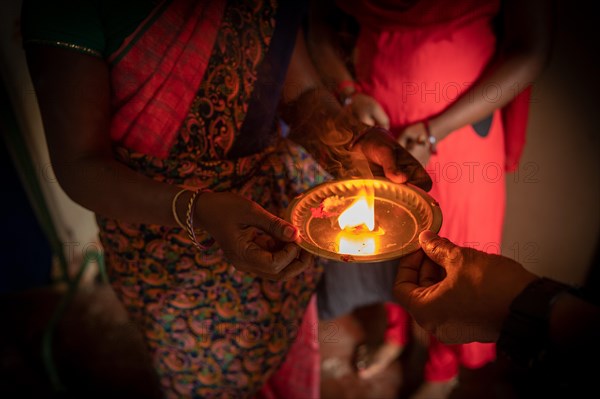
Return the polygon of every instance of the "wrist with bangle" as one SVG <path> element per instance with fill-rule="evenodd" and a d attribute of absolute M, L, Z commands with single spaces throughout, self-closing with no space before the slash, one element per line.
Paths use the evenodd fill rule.
<path fill-rule="evenodd" d="M 194 225 L 194 215 L 197 202 L 202 193 L 212 192 L 208 189 L 190 189 L 184 188 L 175 194 L 172 201 L 172 210 L 173 218 L 179 227 L 187 233 L 188 237 L 192 242 L 194 246 L 200 250 L 206 250 L 215 242 L 211 237 L 205 244 L 201 244 L 198 240 L 196 234 L 196 229 Z M 185 217 L 185 221 L 182 221 L 178 213 L 177 206 L 177 202 L 180 196 L 188 192 L 192 193 L 187 203 Z"/>
<path fill-rule="evenodd" d="M 427 144 L 429 148 L 430 153 L 433 154 L 437 154 L 437 139 L 431 132 L 430 123 L 428 119 L 424 119 L 422 122 L 424 126 L 426 135 L 425 140 L 419 143 L 423 144 Z"/>

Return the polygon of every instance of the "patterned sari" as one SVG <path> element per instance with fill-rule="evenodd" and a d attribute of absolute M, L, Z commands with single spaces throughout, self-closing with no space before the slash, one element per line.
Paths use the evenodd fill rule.
<path fill-rule="evenodd" d="M 186 187 L 207 187 L 217 191 L 232 191 L 256 202 L 280 217 L 292 197 L 322 180 L 325 174 L 302 148 L 282 138 L 275 117 L 276 105 L 302 13 L 292 2 L 278 6 L 272 2 L 229 2 L 226 6 L 198 5 L 196 1 L 176 0 L 159 6 L 111 58 L 114 120 L 111 132 L 117 159 L 135 170 L 158 181 Z M 182 229 L 149 224 L 133 224 L 98 216 L 111 284 L 131 316 L 143 332 L 167 397 L 247 397 L 257 394 L 263 397 L 318 397 L 319 371 L 315 331 L 316 315 L 312 296 L 321 271 L 317 266 L 286 282 L 269 281 L 235 269 L 217 245 L 198 252 Z M 171 41 L 167 26 L 182 27 Z M 210 240 L 209 234 L 204 231 L 199 237 L 200 242 Z M 152 45 L 157 45 L 156 53 L 145 51 Z M 215 28 L 200 26 L 208 20 Z M 186 24 L 190 18 L 197 18 L 196 24 Z M 287 353 L 296 354 L 283 363 Z M 193 54 L 205 51 L 207 58 Z M 177 122 L 182 106 L 185 111 Z"/>

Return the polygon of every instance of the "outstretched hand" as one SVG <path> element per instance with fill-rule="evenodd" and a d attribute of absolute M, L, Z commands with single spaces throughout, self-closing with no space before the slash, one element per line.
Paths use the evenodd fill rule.
<path fill-rule="evenodd" d="M 202 194 L 198 201 L 196 208 L 197 219 L 200 225 L 209 232 L 220 246 L 226 256 L 238 270 L 255 274 L 264 278 L 275 280 L 286 280 L 294 277 L 312 265 L 315 257 L 299 247 L 295 242 L 298 238 L 298 231 L 293 225 L 267 211 L 257 204 L 238 195 L 227 192 L 210 192 Z"/>
<path fill-rule="evenodd" d="M 394 287 L 394 292 L 397 299 L 411 314 L 417 323 L 444 343 L 491 342 L 497 340 L 503 321 L 509 313 L 510 303 L 524 287 L 538 277 L 523 268 L 520 264 L 506 257 L 490 254 L 464 247 L 460 247 L 430 231 L 425 231 L 420 234 L 419 239 L 422 249 L 401 259 Z"/>

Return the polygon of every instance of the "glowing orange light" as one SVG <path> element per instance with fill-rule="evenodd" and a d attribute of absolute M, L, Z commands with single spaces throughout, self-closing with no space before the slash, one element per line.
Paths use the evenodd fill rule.
<path fill-rule="evenodd" d="M 357 198 L 346 210 L 342 212 L 338 218 L 338 223 L 341 229 L 343 230 L 347 228 L 354 228 L 364 224 L 368 229 L 370 231 L 374 230 L 374 198 L 373 194 L 367 196 L 367 192 L 365 189 L 361 189 Z"/>
<path fill-rule="evenodd" d="M 375 230 L 374 196 L 373 187 L 362 188 L 359 193 L 356 200 L 345 210 L 338 216 L 338 223 L 342 231 L 337 235 L 338 253 L 342 254 L 357 255 L 368 255 L 377 253 L 378 247 L 378 236 L 385 234 L 381 228 Z"/>

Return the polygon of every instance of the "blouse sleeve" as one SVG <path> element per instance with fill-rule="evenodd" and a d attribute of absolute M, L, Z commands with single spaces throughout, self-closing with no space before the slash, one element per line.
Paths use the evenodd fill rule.
<path fill-rule="evenodd" d="M 104 57 L 106 46 L 106 41 L 101 18 L 99 0 L 24 0 L 21 13 L 21 28 L 23 39 L 23 44 L 25 48 L 33 44 L 41 44 L 61 47 L 100 57 Z"/>

